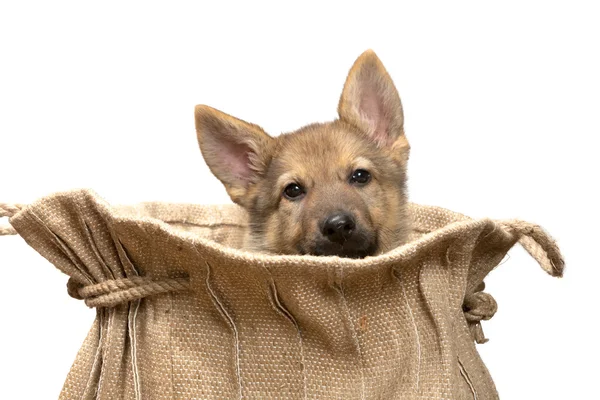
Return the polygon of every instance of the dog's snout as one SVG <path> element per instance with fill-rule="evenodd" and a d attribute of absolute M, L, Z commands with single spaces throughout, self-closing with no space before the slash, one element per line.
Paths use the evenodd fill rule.
<path fill-rule="evenodd" d="M 330 216 L 323 222 L 322 234 L 330 240 L 330 241 L 342 244 L 351 237 L 353 232 L 355 231 L 356 225 L 354 218 L 350 214 L 344 213 L 338 213 Z"/>

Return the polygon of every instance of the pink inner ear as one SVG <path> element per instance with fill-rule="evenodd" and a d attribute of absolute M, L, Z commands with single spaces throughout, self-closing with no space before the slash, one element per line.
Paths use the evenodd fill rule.
<path fill-rule="evenodd" d="M 364 87 L 361 94 L 360 113 L 363 118 L 369 121 L 371 131 L 369 133 L 378 144 L 385 145 L 389 144 L 389 123 L 386 118 L 381 100 L 376 90 L 372 86 Z"/>
<path fill-rule="evenodd" d="M 252 150 L 248 145 L 229 141 L 225 141 L 222 145 L 221 161 L 224 165 L 225 168 L 229 169 L 229 173 L 241 181 L 245 184 L 249 183 L 251 177 L 252 171 L 250 164 L 249 154 Z"/>

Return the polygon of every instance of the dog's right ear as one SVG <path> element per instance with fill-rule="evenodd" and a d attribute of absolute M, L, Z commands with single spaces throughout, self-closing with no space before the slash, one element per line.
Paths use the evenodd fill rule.
<path fill-rule="evenodd" d="M 404 120 L 402 104 L 399 95 L 391 78 L 380 60 L 372 50 L 367 50 L 356 60 L 347 77 L 338 106 L 338 112 L 340 119 L 352 124 L 382 147 L 392 148 L 400 161 L 406 165 L 410 148 L 404 132 Z"/>
<path fill-rule="evenodd" d="M 244 206 L 249 185 L 257 181 L 258 177 L 265 172 L 270 160 L 270 152 L 274 139 L 265 133 L 259 126 L 251 124 L 204 105 L 198 105 L 195 109 L 195 117 L 197 136 L 201 151 L 210 170 L 224 185 L 231 199 L 239 205 Z"/>

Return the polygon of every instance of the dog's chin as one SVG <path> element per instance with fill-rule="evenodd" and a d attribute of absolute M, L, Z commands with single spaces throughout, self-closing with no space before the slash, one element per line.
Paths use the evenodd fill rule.
<path fill-rule="evenodd" d="M 353 258 L 357 259 L 375 255 L 378 251 L 378 247 L 376 241 L 358 244 L 352 243 L 339 244 L 330 242 L 318 242 L 311 247 L 299 249 L 299 254 L 304 254 L 320 256 L 336 256 L 346 258 Z"/>

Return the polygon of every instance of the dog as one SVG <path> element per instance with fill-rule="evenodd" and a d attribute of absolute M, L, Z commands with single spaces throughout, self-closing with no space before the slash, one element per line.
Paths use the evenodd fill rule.
<path fill-rule="evenodd" d="M 338 118 L 331 122 L 310 124 L 293 132 L 271 137 L 259 126 L 236 118 L 208 106 L 198 105 L 195 109 L 196 129 L 201 152 L 210 170 L 223 184 L 231 199 L 247 211 L 249 218 L 244 250 L 277 254 L 303 254 L 360 258 L 381 254 L 406 242 L 410 228 L 407 206 L 406 173 L 410 147 L 405 135 L 403 109 L 397 89 L 381 61 L 371 49 L 357 59 L 348 74 L 338 105 Z"/>

